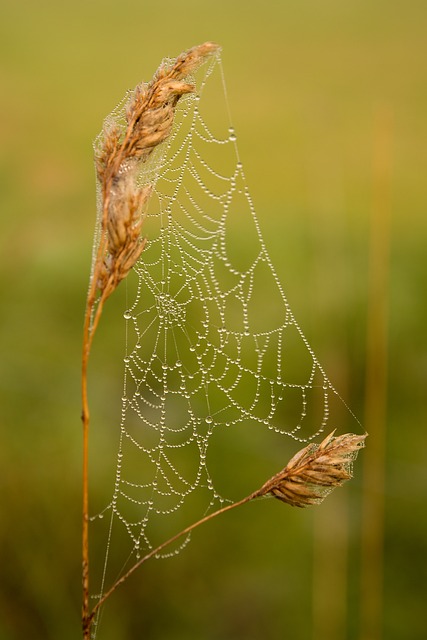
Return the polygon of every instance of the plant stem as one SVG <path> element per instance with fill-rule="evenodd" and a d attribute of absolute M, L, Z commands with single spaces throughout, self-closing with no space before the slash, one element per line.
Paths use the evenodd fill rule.
<path fill-rule="evenodd" d="M 366 453 L 363 474 L 364 479 L 362 521 L 361 570 L 360 640 L 381 640 L 383 633 L 384 544 L 385 488 L 385 459 L 387 442 L 388 362 L 388 328 L 390 296 L 390 266 L 392 171 L 393 113 L 389 105 L 380 105 L 377 109 L 374 136 L 373 173 L 373 198 L 370 222 L 370 258 L 368 290 L 366 365 L 365 416 L 366 429 L 372 434 L 372 442 Z"/>
<path fill-rule="evenodd" d="M 82 362 L 82 412 L 83 434 L 83 450 L 82 493 L 83 502 L 82 507 L 82 587 L 83 591 L 82 608 L 83 639 L 89 638 L 89 625 L 87 624 L 89 611 L 89 541 L 88 536 L 89 516 L 88 493 L 88 449 L 89 427 L 89 412 L 87 392 L 87 369 L 90 347 L 89 329 L 90 315 L 86 311 L 83 351 Z"/>
<path fill-rule="evenodd" d="M 89 447 L 89 423 L 90 419 L 87 388 L 87 375 L 89 356 L 93 333 L 91 330 L 91 316 L 94 303 L 94 298 L 89 295 L 85 315 L 83 344 L 82 363 L 82 378 L 81 382 L 82 400 L 82 424 L 83 428 L 82 477 L 82 618 L 83 636 L 84 640 L 89 640 L 90 636 L 89 607 L 89 501 L 88 495 L 89 491 L 88 475 Z"/>
<path fill-rule="evenodd" d="M 119 586 L 127 580 L 141 565 L 154 556 L 158 554 L 165 548 L 183 536 L 189 533 L 199 526 L 230 510 L 243 505 L 260 496 L 260 490 L 257 490 L 244 498 L 234 503 L 228 505 L 206 516 L 190 525 L 161 544 L 140 559 L 120 578 L 114 583 L 108 591 L 104 594 L 93 608 L 88 618 L 89 629 L 98 610 Z"/>
<path fill-rule="evenodd" d="M 89 356 L 94 334 L 103 308 L 103 297 L 99 300 L 94 319 L 91 322 L 93 309 L 95 305 L 95 296 L 97 272 L 95 268 L 87 300 L 84 323 L 82 362 L 81 391 L 82 395 L 82 412 L 81 416 L 83 431 L 82 460 L 82 581 L 82 617 L 83 639 L 90 640 L 89 593 L 89 480 L 88 476 L 89 456 L 89 430 L 90 418 L 87 385 L 87 379 Z"/>
<path fill-rule="evenodd" d="M 82 617 L 83 639 L 90 640 L 89 592 L 89 475 L 88 471 L 89 463 L 89 433 L 90 415 L 89 411 L 87 378 L 89 358 L 93 340 L 103 309 L 105 297 L 102 292 L 98 301 L 96 297 L 97 285 L 106 245 L 105 234 L 109 202 L 109 196 L 107 192 L 104 196 L 101 224 L 101 238 L 96 255 L 87 298 L 84 321 L 82 359 L 81 391 L 82 397 L 82 412 L 81 416 L 83 432 L 82 457 L 82 581 Z M 95 306 L 96 310 L 93 317 Z"/>

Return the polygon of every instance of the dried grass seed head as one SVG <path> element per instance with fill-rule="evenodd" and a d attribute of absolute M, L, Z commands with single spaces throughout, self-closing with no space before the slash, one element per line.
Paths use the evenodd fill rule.
<path fill-rule="evenodd" d="M 145 244 L 140 235 L 144 213 L 153 185 L 146 185 L 142 189 L 136 184 L 141 163 L 145 162 L 156 147 L 166 140 L 172 129 L 176 106 L 180 97 L 195 90 L 194 85 L 185 81 L 186 77 L 201 65 L 206 58 L 219 49 L 218 45 L 208 42 L 183 53 L 169 66 L 162 64 L 149 84 L 140 83 L 129 96 L 122 121 L 109 118 L 105 123 L 101 142 L 95 157 L 97 176 L 100 186 L 102 202 L 101 237 L 101 247 L 94 270 L 98 287 L 104 298 L 111 294 L 117 285 L 127 274 L 139 258 Z"/>
<path fill-rule="evenodd" d="M 340 486 L 352 477 L 352 465 L 359 451 L 364 445 L 366 435 L 345 434 L 336 438 L 333 431 L 319 445 L 310 444 L 298 452 L 289 462 L 285 468 L 265 483 L 257 493 L 258 496 L 271 495 L 293 506 L 303 507 L 320 503 L 336 487 Z"/>

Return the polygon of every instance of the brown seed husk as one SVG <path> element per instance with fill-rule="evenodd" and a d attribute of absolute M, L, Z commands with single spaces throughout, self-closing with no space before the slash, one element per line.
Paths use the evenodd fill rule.
<path fill-rule="evenodd" d="M 173 63 L 162 64 L 150 82 L 139 84 L 129 96 L 122 125 L 106 120 L 101 141 L 96 153 L 95 163 L 102 201 L 101 238 L 101 249 L 94 269 L 97 285 L 104 299 L 109 296 L 138 260 L 146 242 L 140 237 L 144 214 L 153 186 L 148 184 L 142 189 L 136 185 L 141 163 L 145 163 L 156 147 L 166 140 L 172 129 L 176 106 L 181 96 L 195 90 L 194 85 L 186 81 L 186 77 L 205 61 L 206 57 L 218 50 L 218 45 L 208 42 L 182 53 Z"/>
<path fill-rule="evenodd" d="M 336 438 L 333 431 L 319 445 L 310 444 L 295 454 L 284 469 L 267 481 L 259 491 L 254 493 L 254 497 L 271 495 L 293 506 L 302 507 L 320 503 L 334 488 L 340 486 L 352 477 L 352 465 L 360 449 L 364 447 L 366 435 L 345 434 Z"/>

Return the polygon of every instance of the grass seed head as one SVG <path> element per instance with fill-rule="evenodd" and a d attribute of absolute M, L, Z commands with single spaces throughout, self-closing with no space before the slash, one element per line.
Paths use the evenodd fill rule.
<path fill-rule="evenodd" d="M 144 213 L 153 187 L 150 183 L 141 188 L 137 185 L 141 164 L 146 162 L 156 147 L 166 140 L 172 129 L 176 106 L 182 96 L 195 90 L 194 85 L 186 81 L 187 76 L 198 68 L 206 58 L 218 49 L 218 45 L 208 42 L 183 53 L 169 65 L 162 64 L 149 84 L 140 83 L 130 94 L 121 125 L 108 118 L 104 126 L 101 142 L 95 156 L 97 178 L 101 188 L 102 209 L 100 249 L 94 270 L 97 286 L 105 300 L 109 296 L 138 260 L 145 245 L 141 232 Z"/>
<path fill-rule="evenodd" d="M 322 502 L 325 497 L 336 487 L 340 486 L 352 477 L 352 465 L 359 451 L 364 445 L 366 434 L 362 435 L 348 434 L 336 437 L 332 431 L 319 445 L 310 444 L 298 452 L 289 462 L 285 468 L 266 482 L 255 495 L 260 496 L 271 495 L 293 506 L 304 507 Z"/>

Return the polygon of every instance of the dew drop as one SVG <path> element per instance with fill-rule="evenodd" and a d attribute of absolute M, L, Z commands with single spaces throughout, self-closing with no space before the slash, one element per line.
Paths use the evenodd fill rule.
<path fill-rule="evenodd" d="M 175 364 L 175 366 L 179 368 L 180 367 L 182 366 L 182 362 L 179 360 L 177 360 Z"/>
<path fill-rule="evenodd" d="M 205 419 L 205 420 L 207 424 L 211 424 L 213 421 L 213 420 L 212 416 L 208 415 Z"/>
<path fill-rule="evenodd" d="M 233 127 L 230 127 L 229 130 L 229 140 L 232 142 L 236 141 L 237 138 Z"/>
<path fill-rule="evenodd" d="M 123 317 L 127 320 L 128 320 L 132 318 L 132 315 L 130 311 L 128 310 L 124 312 Z"/>

